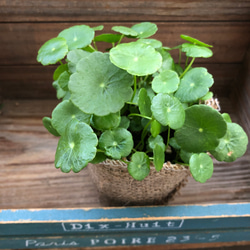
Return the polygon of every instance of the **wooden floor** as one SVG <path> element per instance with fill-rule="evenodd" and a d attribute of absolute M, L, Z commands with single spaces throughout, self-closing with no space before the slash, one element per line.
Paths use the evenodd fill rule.
<path fill-rule="evenodd" d="M 55 168 L 53 162 L 58 139 L 49 134 L 43 126 L 41 119 L 44 116 L 50 116 L 51 112 L 57 101 L 55 100 L 24 100 L 20 101 L 14 100 L 4 101 L 4 106 L 1 111 L 0 120 L 0 209 L 35 208 L 59 208 L 96 207 L 101 206 L 96 189 L 89 178 L 86 169 L 77 174 L 71 173 L 65 174 Z M 203 184 L 198 183 L 190 178 L 188 183 L 173 200 L 168 205 L 185 204 L 231 203 L 246 202 L 250 202 L 250 151 L 246 155 L 239 160 L 233 163 L 216 163 L 213 177 L 207 183 Z M 225 112 L 230 112 L 234 121 L 238 122 L 237 117 L 233 112 L 228 100 L 222 99 L 221 104 Z"/>

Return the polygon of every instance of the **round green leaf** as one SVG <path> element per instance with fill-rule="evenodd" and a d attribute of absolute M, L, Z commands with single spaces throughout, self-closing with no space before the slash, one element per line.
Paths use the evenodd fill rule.
<path fill-rule="evenodd" d="M 232 121 L 230 115 L 227 113 L 223 113 L 222 116 L 227 123 L 232 123 Z"/>
<path fill-rule="evenodd" d="M 137 37 L 140 38 L 145 38 L 149 37 L 153 35 L 157 32 L 158 29 L 156 24 L 148 22 L 141 22 L 143 23 L 139 23 L 132 26 L 131 29 L 135 30 L 138 34 Z"/>
<path fill-rule="evenodd" d="M 180 77 L 182 75 L 184 71 L 182 67 L 178 64 L 174 64 L 174 69 L 177 73 Z"/>
<path fill-rule="evenodd" d="M 156 120 L 165 126 L 170 126 L 170 128 L 175 129 L 179 128 L 183 125 L 185 118 L 185 112 L 183 107 L 181 103 L 178 99 L 167 94 L 164 94 L 160 93 L 153 98 L 151 109 Z"/>
<path fill-rule="evenodd" d="M 151 115 L 151 101 L 147 93 L 147 90 L 145 88 L 141 88 L 139 92 L 139 96 L 138 103 L 139 109 L 141 114 L 146 116 L 151 117 L 152 113 Z"/>
<path fill-rule="evenodd" d="M 215 150 L 209 152 L 216 158 L 216 159 L 220 161 L 231 162 L 242 156 L 243 156 L 247 149 L 248 139 L 248 138 L 241 126 L 235 123 L 227 123 L 227 131 L 224 137 L 220 139 L 220 143 L 219 144 L 215 149 Z"/>
<path fill-rule="evenodd" d="M 93 29 L 88 26 L 84 25 L 77 25 L 66 29 L 59 33 L 58 37 L 62 37 L 62 38 L 66 39 L 69 49 L 70 50 L 81 48 L 83 48 L 89 45 L 92 41 L 94 37 L 95 33 Z"/>
<path fill-rule="evenodd" d="M 113 27 L 112 28 L 113 32 L 114 31 L 122 34 L 128 36 L 136 37 L 138 34 L 136 31 L 130 28 L 123 26 L 115 26 Z"/>
<path fill-rule="evenodd" d="M 104 153 L 100 152 L 97 152 L 95 158 L 89 163 L 96 164 L 100 163 L 106 160 L 107 158 L 107 157 Z"/>
<path fill-rule="evenodd" d="M 157 93 L 172 93 L 176 91 L 180 82 L 180 80 L 177 73 L 175 71 L 171 70 L 166 70 L 164 71 L 163 71 L 153 79 L 152 84 L 152 89 Z"/>
<path fill-rule="evenodd" d="M 127 43 L 121 44 L 115 47 L 110 50 L 110 61 L 118 67 L 128 71 L 132 75 L 142 76 L 152 74 L 156 72 L 160 68 L 162 64 L 162 58 L 159 52 L 158 52 L 152 47 L 142 43 L 134 42 L 130 42 L 132 43 Z"/>
<path fill-rule="evenodd" d="M 173 138 L 170 138 L 169 143 L 170 146 L 177 150 L 180 150 L 181 148 L 178 144 L 175 137 L 171 137 Z"/>
<path fill-rule="evenodd" d="M 190 152 L 194 152 L 194 153 L 207 151 L 215 149 L 219 143 L 219 139 L 225 135 L 227 129 L 227 125 L 220 113 L 212 108 L 208 106 L 204 105 L 193 105 L 185 110 L 186 116 L 184 125 L 179 129 L 175 133 L 175 137 L 177 141 L 178 145 L 180 145 L 183 150 Z"/>
<path fill-rule="evenodd" d="M 102 25 L 98 25 L 100 26 L 93 27 L 91 28 L 95 31 L 100 31 L 104 29 L 104 26 Z"/>
<path fill-rule="evenodd" d="M 213 47 L 213 46 L 200 41 L 192 37 L 185 35 L 180 35 L 181 38 L 194 44 L 206 47 Z"/>
<path fill-rule="evenodd" d="M 100 35 L 95 37 L 94 40 L 94 41 L 99 42 L 115 43 L 119 41 L 121 37 L 121 35 L 117 34 L 102 34 Z"/>
<path fill-rule="evenodd" d="M 149 148 L 154 149 L 156 145 L 157 144 L 161 146 L 164 151 L 165 151 L 165 146 L 164 141 L 161 135 L 157 135 L 156 137 L 151 136 L 148 138 L 148 142 Z"/>
<path fill-rule="evenodd" d="M 91 116 L 88 114 L 83 113 L 81 110 L 74 105 L 73 105 L 71 101 L 67 100 L 65 100 L 57 105 L 55 109 L 53 110 L 52 115 L 52 124 L 55 129 L 62 135 L 65 133 L 65 128 L 68 123 L 73 119 L 77 119 L 78 121 L 83 122 L 89 124 Z"/>
<path fill-rule="evenodd" d="M 57 80 L 53 82 L 52 85 L 56 90 L 57 94 L 57 98 L 59 99 L 63 98 L 63 99 L 67 97 L 69 92 L 64 90 L 59 86 L 58 81 L 59 80 Z"/>
<path fill-rule="evenodd" d="M 110 62 L 108 54 L 104 54 L 100 52 L 94 52 L 89 56 L 81 60 L 77 65 L 77 72 L 73 73 L 70 78 L 69 87 L 72 102 L 81 109 L 84 113 L 94 114 L 98 116 L 104 116 L 110 113 L 116 113 L 124 106 L 125 102 L 130 101 L 133 93 L 131 86 L 133 83 L 133 77 L 126 72 L 118 68 Z"/>
<path fill-rule="evenodd" d="M 99 130 L 105 131 L 103 130 L 113 129 L 119 126 L 121 120 L 120 113 L 118 112 L 116 113 L 112 113 L 105 116 L 97 116 L 93 115 L 92 119 L 92 123 L 93 127 Z"/>
<path fill-rule="evenodd" d="M 183 102 L 193 102 L 207 94 L 208 90 L 212 86 L 214 82 L 213 77 L 212 75 L 208 73 L 206 68 L 198 67 L 199 68 L 194 68 L 188 71 L 181 80 L 180 83 L 179 87 L 175 94 L 175 98 L 176 97 Z"/>
<path fill-rule="evenodd" d="M 207 92 L 207 94 L 201 98 L 200 99 L 200 100 L 205 101 L 211 99 L 213 96 L 213 92 L 209 92 L 211 91 Z"/>
<path fill-rule="evenodd" d="M 141 181 L 139 180 L 143 180 L 146 176 L 147 177 L 150 172 L 150 161 L 148 156 L 143 152 L 137 152 L 132 155 L 131 162 L 129 162 L 128 167 L 128 171 L 131 176 L 135 179 Z"/>
<path fill-rule="evenodd" d="M 53 38 L 46 42 L 42 45 L 38 52 L 37 61 L 41 63 L 43 65 L 55 64 L 56 63 L 60 60 L 64 58 L 68 51 L 68 47 L 67 42 L 64 38 L 56 37 L 58 38 Z"/>
<path fill-rule="evenodd" d="M 208 179 L 212 177 L 213 171 L 213 162 L 211 158 L 205 153 L 201 153 L 199 154 L 193 154 L 190 159 L 189 162 L 190 171 L 194 179 L 199 182 L 203 183 L 207 181 Z"/>
<path fill-rule="evenodd" d="M 96 152 L 97 151 L 96 147 L 98 143 L 98 140 L 96 135 L 88 124 L 74 120 L 72 120 L 67 126 L 64 134 L 59 140 L 56 152 L 55 159 L 55 164 L 56 168 L 61 168 L 62 172 L 68 172 L 71 170 L 78 172 L 88 165 L 88 163 L 95 158 Z"/>
<path fill-rule="evenodd" d="M 114 159 L 120 159 L 120 158 L 128 156 L 130 154 L 133 147 L 133 139 L 131 133 L 127 130 L 123 128 L 117 128 L 113 130 L 108 130 L 102 133 L 102 134 L 99 139 L 99 148 L 105 150 L 105 154 L 113 158 Z"/>
<path fill-rule="evenodd" d="M 44 126 L 48 131 L 49 132 L 53 135 L 56 136 L 60 136 L 60 135 L 57 131 L 52 125 L 51 122 L 51 118 L 47 117 L 43 117 L 42 121 Z"/>
<path fill-rule="evenodd" d="M 62 73 L 68 70 L 68 64 L 62 64 L 58 66 L 54 72 L 53 76 L 53 80 L 56 81 Z"/>
<path fill-rule="evenodd" d="M 165 50 L 166 49 L 161 48 L 156 50 L 161 54 L 162 58 L 163 59 L 161 69 L 160 67 L 159 72 L 161 72 L 167 70 L 175 70 L 175 66 L 174 61 L 170 53 Z"/>
<path fill-rule="evenodd" d="M 66 71 L 65 71 L 59 76 L 58 80 L 58 84 L 63 90 L 67 91 L 68 89 L 68 84 L 70 76 L 70 74 Z"/>
<path fill-rule="evenodd" d="M 146 87 L 147 93 L 151 101 L 152 101 L 153 97 L 154 99 L 155 93 L 152 89 L 151 86 L 147 85 Z"/>
<path fill-rule="evenodd" d="M 151 124 L 150 131 L 153 137 L 155 137 L 160 134 L 161 130 L 161 126 L 162 127 L 160 123 L 156 120 L 153 120 Z"/>
<path fill-rule="evenodd" d="M 156 170 L 159 171 L 161 170 L 165 161 L 165 151 L 162 147 L 161 145 L 157 144 L 156 144 L 153 150 L 153 162 Z"/>
<path fill-rule="evenodd" d="M 122 116 L 121 119 L 119 126 L 119 127 L 123 128 L 128 129 L 130 125 L 130 121 L 128 117 L 124 116 Z"/>
<path fill-rule="evenodd" d="M 77 64 L 81 59 L 86 57 L 90 55 L 90 53 L 81 49 L 77 49 L 70 51 L 67 55 L 68 65 L 70 72 L 73 73 L 76 71 L 76 66 Z"/>
<path fill-rule="evenodd" d="M 201 46 L 188 43 L 184 43 L 183 45 L 182 43 L 182 52 L 185 52 L 187 57 L 191 57 L 196 58 L 198 57 L 207 58 L 211 57 L 213 54 L 213 53 L 209 48 Z"/>
<path fill-rule="evenodd" d="M 156 49 L 159 48 L 163 47 L 162 46 L 162 42 L 158 40 L 154 39 L 141 39 L 137 40 L 137 42 L 145 44 L 151 46 Z"/>
<path fill-rule="evenodd" d="M 189 161 L 191 157 L 193 154 L 192 152 L 188 152 L 182 149 L 180 151 L 180 157 L 184 163 L 189 163 Z"/>

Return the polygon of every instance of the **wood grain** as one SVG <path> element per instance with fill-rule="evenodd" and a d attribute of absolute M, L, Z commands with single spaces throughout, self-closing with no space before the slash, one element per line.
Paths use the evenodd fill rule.
<path fill-rule="evenodd" d="M 232 99 L 235 101 L 236 105 L 236 110 L 239 114 L 240 118 L 243 122 L 243 126 L 248 133 L 249 135 L 250 133 L 250 82 L 250 50 L 249 48 L 245 56 L 244 62 L 238 75 L 237 74 L 238 84 L 233 85 Z"/>
<path fill-rule="evenodd" d="M 55 168 L 53 162 L 58 139 L 49 134 L 43 127 L 41 120 L 42 116 L 49 115 L 56 101 L 36 100 L 19 101 L 11 100 L 6 102 L 0 120 L 0 208 L 4 209 L 25 208 L 47 208 L 80 207 L 97 207 L 102 205 L 99 200 L 97 192 L 95 187 L 89 178 L 87 170 L 84 170 L 77 174 L 71 173 L 65 174 Z M 216 162 L 213 176 L 207 183 L 203 184 L 198 183 L 190 178 L 189 182 L 169 204 L 197 204 L 220 203 L 250 202 L 250 153 L 233 163 L 220 163 Z M 225 111 L 230 112 L 232 108 L 228 99 L 223 99 L 221 103 L 226 109 Z M 238 122 L 236 114 L 233 114 L 233 120 Z"/>
<path fill-rule="evenodd" d="M 96 19 L 103 21 L 143 21 L 147 20 L 160 21 L 181 21 L 186 20 L 190 21 L 199 20 L 214 20 L 218 21 L 225 20 L 250 20 L 250 2 L 242 0 L 238 1 L 230 0 L 218 0 L 203 1 L 205 0 L 184 1 L 178 0 L 174 1 L 154 0 L 139 0 L 135 1 L 129 0 L 124 1 L 108 0 L 79 1 L 53 0 L 6 0 L 0 2 L 0 22 L 34 22 L 63 21 L 67 20 L 74 21 L 96 21 Z"/>
<path fill-rule="evenodd" d="M 215 249 L 218 250 L 249 250 L 250 243 L 248 242 L 232 242 L 234 243 L 228 242 L 224 242 L 220 243 L 207 243 L 199 244 L 195 243 L 191 244 L 175 244 L 167 245 L 167 249 L 165 245 L 154 245 L 152 249 L 152 246 L 135 246 L 129 247 L 123 246 L 119 247 L 117 246 L 113 247 L 111 246 L 107 248 L 108 247 L 99 247 L 73 248 L 74 249 L 79 250 L 153 250 L 184 250 L 190 250 L 194 249 L 211 250 Z M 62 248 L 49 248 L 51 249 L 46 249 L 49 250 L 61 250 Z M 72 248 L 63 248 L 65 250 L 72 250 L 72 249 Z M 33 250 L 35 249 L 31 249 L 29 250 Z"/>
<path fill-rule="evenodd" d="M 242 62 L 250 41 L 250 26 L 248 22 L 171 22 L 158 22 L 158 32 L 154 37 L 163 42 L 164 46 L 174 47 L 184 41 L 180 38 L 180 34 L 187 34 L 214 46 L 213 50 L 214 56 L 208 59 L 197 59 L 197 61 L 209 63 L 240 63 Z M 63 29 L 80 23 L 64 23 L 0 23 L 0 33 L 5 35 L 0 38 L 1 56 L 0 65 L 29 65 L 38 64 L 36 60 L 38 50 L 45 41 L 57 36 L 59 32 Z M 119 22 L 105 23 L 105 28 L 104 32 L 111 32 L 111 27 L 115 25 L 121 25 L 120 21 Z M 101 22 L 92 23 L 86 22 L 87 25 L 96 26 L 101 24 Z M 127 22 L 122 25 L 129 26 L 135 23 Z M 100 46 L 100 50 L 104 50 L 104 47 Z"/>
<path fill-rule="evenodd" d="M 249 69 L 250 55 L 248 50 L 250 39 L 250 0 L 213 0 L 209 1 L 201 0 L 188 1 L 140 0 L 135 1 L 129 0 L 123 1 L 111 0 L 75 1 L 57 0 L 2 0 L 0 4 L 0 30 L 1 34 L 0 43 L 1 48 L 0 61 L 0 107 L 2 97 L 4 101 L 4 109 L 0 111 L 0 209 L 33 208 L 96 207 L 101 206 L 96 189 L 90 180 L 87 171 L 82 171 L 77 174 L 65 174 L 53 167 L 54 156 L 58 138 L 49 135 L 42 125 L 41 118 L 50 115 L 57 102 L 54 90 L 51 86 L 52 75 L 54 67 L 40 67 L 36 61 L 37 51 L 46 40 L 56 36 L 62 29 L 78 24 L 86 24 L 92 27 L 105 23 L 105 32 L 110 32 L 110 28 L 114 25 L 132 25 L 138 22 L 147 21 L 156 22 L 159 28 L 156 38 L 164 41 L 164 45 L 172 46 L 181 41 L 178 36 L 183 33 L 197 38 L 214 45 L 214 57 L 208 60 L 199 60 L 200 64 L 208 63 L 207 67 L 214 76 L 216 83 L 214 90 L 218 95 L 224 112 L 229 112 L 232 116 L 233 120 L 242 124 L 250 137 Z M 194 204 L 250 202 L 250 148 L 247 154 L 235 163 L 216 163 L 213 177 L 206 184 L 200 184 L 190 179 L 188 184 L 169 204 Z M 167 249 L 207 249 L 211 247 L 223 247 L 217 249 L 249 249 L 249 242 L 237 243 L 230 243 L 208 244 L 170 245 Z M 151 249 L 153 247 L 138 246 L 132 249 Z M 109 248 L 122 250 L 131 249 L 130 247 Z M 155 246 L 154 249 L 166 249 L 166 246 Z"/>
<path fill-rule="evenodd" d="M 0 91 L 0 95 L 4 99 L 56 99 L 56 92 L 52 85 L 52 79 L 53 73 L 56 67 L 54 66 L 39 66 L 33 65 L 29 66 L 22 65 L 18 66 L 0 66 L 0 76 L 1 80 Z M 214 78 L 214 85 L 211 90 L 219 97 L 226 97 L 230 95 L 232 91 L 232 87 L 235 82 L 234 81 L 240 70 L 242 64 L 213 64 L 195 63 L 194 66 L 198 67 L 205 67 L 209 70 L 207 71 L 212 74 Z"/>

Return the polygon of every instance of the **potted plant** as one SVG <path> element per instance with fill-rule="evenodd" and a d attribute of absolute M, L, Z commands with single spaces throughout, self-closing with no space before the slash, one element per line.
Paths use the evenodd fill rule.
<path fill-rule="evenodd" d="M 155 23 L 143 22 L 130 27 L 116 26 L 111 28 L 115 33 L 95 35 L 95 31 L 101 31 L 103 26 L 93 27 L 79 25 L 67 28 L 41 46 L 38 52 L 37 60 L 44 65 L 59 64 L 53 75 L 53 85 L 57 92 L 57 98 L 62 100 L 52 112 L 52 116 L 43 118 L 44 125 L 54 136 L 60 136 L 55 156 L 55 166 L 65 172 L 79 172 L 88 165 L 99 190 L 109 198 L 125 204 L 151 203 L 163 200 L 180 187 L 190 173 L 196 181 L 203 183 L 211 177 L 213 172 L 213 162 L 212 157 L 220 161 L 232 162 L 244 154 L 248 143 L 247 135 L 239 125 L 231 121 L 230 116 L 207 104 L 213 99 L 213 94 L 209 89 L 214 83 L 213 76 L 203 67 L 192 67 L 196 57 L 208 58 L 212 56 L 211 46 L 187 35 L 181 35 L 184 43 L 173 48 L 165 47 L 160 40 L 148 39 L 158 31 Z M 180 59 L 176 64 L 170 53 L 177 50 Z M 183 54 L 186 58 L 184 65 L 181 63 Z"/>

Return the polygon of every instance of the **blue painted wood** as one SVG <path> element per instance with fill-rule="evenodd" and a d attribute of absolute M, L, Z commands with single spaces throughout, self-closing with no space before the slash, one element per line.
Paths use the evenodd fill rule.
<path fill-rule="evenodd" d="M 223 231 L 218 233 L 210 232 L 204 232 L 166 233 L 154 234 L 156 233 L 147 233 L 145 234 L 139 233 L 135 235 L 129 234 L 120 235 L 116 234 L 110 235 L 103 235 L 79 237 L 56 237 L 34 238 L 15 238 L 10 239 L 6 238 L 1 241 L 2 245 L 0 245 L 2 249 L 2 247 L 10 249 L 49 248 L 77 247 L 82 247 L 125 246 L 159 245 L 181 244 L 202 243 L 225 242 L 246 241 L 244 240 L 249 239 L 250 233 L 249 231 L 233 231 L 225 232 Z"/>
<path fill-rule="evenodd" d="M 126 245 L 138 245 L 185 243 L 250 241 L 250 203 L 244 203 L 242 204 L 230 204 L 173 206 L 143 207 L 99 208 L 65 209 L 17 210 L 4 210 L 0 211 L 0 249 L 9 248 L 9 249 L 22 248 L 35 248 L 70 247 L 75 241 L 78 247 L 91 246 Z"/>
<path fill-rule="evenodd" d="M 131 219 L 135 218 L 162 217 L 171 217 L 175 218 L 182 217 L 188 218 L 195 217 L 195 218 L 204 217 L 220 217 L 224 215 L 229 216 L 249 216 L 250 212 L 250 203 L 234 203 L 232 204 L 222 204 L 200 205 L 171 206 L 134 207 L 102 208 L 92 208 L 70 209 L 34 209 L 0 210 L 0 222 L 18 222 L 26 220 L 30 222 L 42 222 L 50 220 L 62 221 L 85 220 L 97 220 L 105 218 L 106 219 L 116 219 L 127 218 Z"/>

